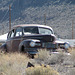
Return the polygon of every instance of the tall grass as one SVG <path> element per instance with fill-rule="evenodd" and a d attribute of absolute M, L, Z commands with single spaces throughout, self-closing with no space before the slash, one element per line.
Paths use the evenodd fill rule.
<path fill-rule="evenodd" d="M 21 54 L 17 53 L 12 53 L 10 54 L 0 54 L 0 75 L 23 75 L 23 72 L 25 75 L 25 69 L 27 65 L 27 63 L 29 60 L 26 55 Z"/>

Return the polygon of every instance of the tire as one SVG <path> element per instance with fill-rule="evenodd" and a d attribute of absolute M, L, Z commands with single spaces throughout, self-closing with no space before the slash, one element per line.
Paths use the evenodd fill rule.
<path fill-rule="evenodd" d="M 20 46 L 19 53 L 24 53 L 24 46 L 22 46 L 21 48 Z"/>
<path fill-rule="evenodd" d="M 29 54 L 30 53 L 26 54 L 29 56 L 27 57 L 34 59 L 34 54 Z"/>
<path fill-rule="evenodd" d="M 31 58 L 34 59 L 34 54 L 33 55 L 32 53 Z"/>
<path fill-rule="evenodd" d="M 0 52 L 3 53 L 7 53 L 7 49 L 6 44 L 3 44 L 0 48 Z"/>
<path fill-rule="evenodd" d="M 1 52 L 2 53 L 7 53 L 7 50 L 5 49 L 1 49 L 0 53 Z"/>

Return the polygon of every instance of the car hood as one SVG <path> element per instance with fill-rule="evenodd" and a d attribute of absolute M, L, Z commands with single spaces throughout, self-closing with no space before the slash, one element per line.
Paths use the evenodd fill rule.
<path fill-rule="evenodd" d="M 55 39 L 55 35 L 51 34 L 52 35 L 44 35 L 37 34 L 33 35 L 24 35 L 23 38 L 26 39 L 35 39 L 45 42 L 53 42 Z"/>

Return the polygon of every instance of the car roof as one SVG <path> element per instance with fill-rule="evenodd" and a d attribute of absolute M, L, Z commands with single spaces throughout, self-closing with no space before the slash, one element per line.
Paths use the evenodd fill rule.
<path fill-rule="evenodd" d="M 21 25 L 16 25 L 12 28 L 14 29 L 18 27 L 27 27 L 32 26 L 33 27 L 34 26 L 39 27 L 43 27 L 48 28 L 52 30 L 53 30 L 50 26 L 37 24 L 19 24 Z"/>

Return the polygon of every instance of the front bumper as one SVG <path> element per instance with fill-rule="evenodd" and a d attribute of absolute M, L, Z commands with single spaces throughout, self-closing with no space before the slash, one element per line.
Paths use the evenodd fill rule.
<path fill-rule="evenodd" d="M 53 49 L 53 51 L 58 48 L 58 44 L 46 43 L 42 43 L 40 47 L 37 47 L 37 46 L 33 48 L 32 46 L 32 48 L 28 47 L 30 48 L 25 48 L 25 52 L 29 53 L 30 54 L 37 54 L 38 52 L 38 50 L 43 49 L 47 49 L 52 51 Z"/>

